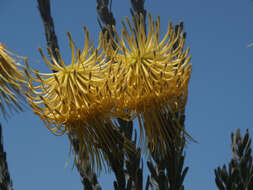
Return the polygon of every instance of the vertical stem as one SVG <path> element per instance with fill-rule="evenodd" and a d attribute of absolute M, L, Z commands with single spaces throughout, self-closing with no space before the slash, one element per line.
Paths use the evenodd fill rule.
<path fill-rule="evenodd" d="M 159 145 L 157 145 L 158 152 L 151 152 L 152 161 L 151 158 L 147 163 L 151 176 L 151 182 L 150 186 L 152 187 L 154 186 L 160 190 L 179 190 L 184 189 L 183 183 L 186 175 L 188 171 L 189 167 L 184 168 L 184 161 L 185 157 L 184 153 L 185 139 L 183 132 L 180 132 L 180 136 L 178 136 L 178 131 L 172 128 L 174 125 L 169 117 L 173 117 L 169 114 L 164 114 L 164 119 L 166 122 L 166 127 L 171 130 L 168 131 L 170 136 L 173 137 L 172 140 L 167 148 L 165 155 L 163 157 L 161 151 L 159 151 Z M 143 6 L 145 0 L 131 0 L 133 8 L 131 9 L 132 15 L 138 14 L 142 14 L 145 19 L 146 12 Z M 185 109 L 180 112 L 176 113 L 177 118 L 183 128 L 184 127 L 185 117 Z M 177 34 L 181 30 L 181 36 L 185 39 L 186 35 L 183 31 L 183 26 L 184 28 L 183 22 L 181 22 L 173 28 Z M 172 48 L 177 49 L 178 44 L 177 41 Z M 176 136 L 178 138 L 173 138 Z"/>
<path fill-rule="evenodd" d="M 53 55 L 58 62 L 57 52 L 56 54 L 56 49 L 59 49 L 59 47 L 56 34 L 55 32 L 53 19 L 51 15 L 50 0 L 37 0 L 38 4 L 38 8 L 42 19 L 43 21 L 47 45 L 51 50 L 53 53 Z M 90 169 L 90 167 L 85 160 L 77 160 L 79 161 L 75 161 L 75 164 L 81 177 L 81 180 L 85 189 L 89 190 L 93 190 L 101 188 L 98 181 L 97 182 L 97 177 L 95 173 Z M 75 149 L 74 150 L 75 154 L 77 155 L 79 151 L 79 142 L 77 137 L 74 133 L 70 133 L 68 134 L 71 146 Z"/>
<path fill-rule="evenodd" d="M 59 47 L 57 37 L 55 31 L 53 19 L 51 15 L 50 0 L 38 0 L 38 8 L 43 22 L 45 33 L 47 44 L 47 46 L 51 49 L 56 60 L 58 61 L 58 58 L 55 49 L 59 49 Z"/>
<path fill-rule="evenodd" d="M 2 127 L 0 123 L 0 189 L 3 190 L 13 190 L 12 183 L 10 176 L 10 174 L 8 168 L 7 160 L 6 156 L 6 152 L 4 152 L 3 141 L 2 131 Z"/>
<path fill-rule="evenodd" d="M 109 163 L 115 175 L 116 179 L 114 182 L 114 190 L 119 190 L 142 189 L 142 169 L 140 166 L 141 156 L 140 149 L 136 147 L 136 137 L 132 142 L 133 124 L 133 121 L 128 122 L 119 118 L 117 119 L 119 127 L 121 134 L 129 140 L 135 145 L 131 153 L 125 152 L 120 141 L 118 144 L 118 153 L 113 155 L 107 150 L 107 155 L 109 159 Z M 116 24 L 113 14 L 111 10 L 111 4 L 109 9 L 109 0 L 97 0 L 97 10 L 99 17 L 98 21 L 102 31 L 103 32 L 107 31 L 112 32 L 112 26 Z"/>
<path fill-rule="evenodd" d="M 130 10 L 131 14 L 134 18 L 137 15 L 139 19 L 141 14 L 142 15 L 144 19 L 144 28 L 146 33 L 146 9 L 144 8 L 145 0 L 130 0 L 131 2 L 132 9 L 131 7 Z M 135 20 L 136 23 L 134 24 L 136 24 L 141 21 L 139 20 Z"/>

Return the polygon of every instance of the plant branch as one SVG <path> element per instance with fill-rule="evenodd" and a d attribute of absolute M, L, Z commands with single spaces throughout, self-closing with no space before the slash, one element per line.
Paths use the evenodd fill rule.
<path fill-rule="evenodd" d="M 150 186 L 155 188 L 159 190 L 183 190 L 184 188 L 183 182 L 188 171 L 189 167 L 182 168 L 184 167 L 185 154 L 184 153 L 185 141 L 186 141 L 183 131 L 178 137 L 178 131 L 174 129 L 174 131 L 172 126 L 174 125 L 170 119 L 170 114 L 164 114 L 165 119 L 163 120 L 167 121 L 168 134 L 172 140 L 169 146 L 167 148 L 166 153 L 163 157 L 161 151 L 151 152 L 152 161 L 151 158 L 147 163 L 149 170 L 151 174 L 150 178 L 151 183 Z M 181 32 L 181 37 L 186 38 L 186 34 L 187 33 L 183 32 L 184 26 L 183 22 L 178 23 L 180 24 L 174 26 L 175 33 Z M 180 112 L 176 113 L 176 115 L 181 126 L 184 128 L 185 116 L 185 109 Z M 172 48 L 176 49 L 179 44 L 177 41 Z"/>
<path fill-rule="evenodd" d="M 13 190 L 12 183 L 10 176 L 10 174 L 8 168 L 7 160 L 6 156 L 6 152 L 4 152 L 3 141 L 2 131 L 2 127 L 0 124 L 0 189 L 3 190 Z"/>
<path fill-rule="evenodd" d="M 46 39 L 48 48 L 52 51 L 53 55 L 58 62 L 58 57 L 55 49 L 59 49 L 59 47 L 56 34 L 55 32 L 53 19 L 51 15 L 50 0 L 37 0 L 38 2 L 38 7 L 41 17 L 43 21 Z M 74 162 L 77 168 L 81 178 L 82 184 L 83 182 L 84 189 L 91 190 L 96 190 L 101 189 L 101 188 L 98 181 L 97 180 L 96 174 L 92 171 L 90 167 L 85 160 L 79 160 Z M 71 146 L 73 147 L 76 155 L 78 154 L 79 150 L 79 142 L 77 136 L 73 133 L 68 133 Z"/>
<path fill-rule="evenodd" d="M 59 49 L 59 47 L 57 37 L 55 31 L 55 29 L 53 19 L 51 15 L 50 0 L 38 0 L 38 8 L 43 22 L 45 33 L 48 49 L 49 48 L 52 50 L 53 54 L 53 55 L 58 62 L 58 60 L 57 54 L 55 50 L 55 49 Z"/>
<path fill-rule="evenodd" d="M 220 190 L 248 190 L 253 189 L 253 168 L 251 150 L 251 140 L 249 136 L 248 129 L 247 129 L 245 134 L 242 138 L 240 134 L 240 129 L 237 129 L 236 132 L 231 134 L 231 138 L 232 142 L 231 147 L 233 153 L 233 157 L 228 165 L 228 169 L 224 164 L 222 168 L 218 167 L 214 170 L 215 174 L 215 180 L 216 184 L 219 189 Z"/>
<path fill-rule="evenodd" d="M 112 4 L 112 0 L 110 0 L 110 9 L 109 6 L 109 0 L 97 0 L 97 7 L 96 7 L 99 18 L 98 16 L 98 23 L 103 33 L 106 31 L 114 33 L 112 32 L 112 27 L 115 26 L 116 22 L 112 12 L 111 9 Z"/>
<path fill-rule="evenodd" d="M 142 167 L 140 167 L 141 153 L 140 149 L 136 147 L 136 133 L 135 136 L 135 140 L 132 140 L 133 132 L 133 121 L 128 122 L 118 118 L 117 121 L 119 125 L 120 133 L 130 141 L 134 144 L 133 150 L 131 153 L 124 150 L 122 142 L 117 143 L 117 147 L 118 153 L 113 155 L 111 152 L 107 151 L 108 161 L 115 175 L 116 179 L 114 182 L 114 190 L 123 190 L 142 189 Z M 109 6 L 109 0 L 97 0 L 97 10 L 99 18 L 98 17 L 98 22 L 100 26 L 103 33 L 107 31 L 113 33 L 112 27 L 116 24 L 115 19 L 111 10 L 112 1 L 110 1 L 110 9 Z M 125 140 L 122 137 L 121 141 Z"/>
<path fill-rule="evenodd" d="M 144 9 L 145 0 L 130 0 L 131 2 L 132 9 L 131 7 L 130 10 L 132 17 L 136 18 L 135 19 L 135 23 L 133 24 L 138 25 L 136 24 L 140 22 L 140 20 L 139 20 L 141 15 L 143 16 L 144 20 L 144 28 L 146 33 L 146 12 L 147 12 L 145 8 Z"/>

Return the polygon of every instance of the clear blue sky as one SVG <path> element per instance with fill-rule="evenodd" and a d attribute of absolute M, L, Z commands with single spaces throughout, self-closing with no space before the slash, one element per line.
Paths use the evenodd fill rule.
<path fill-rule="evenodd" d="M 186 149 L 186 164 L 191 167 L 185 181 L 185 190 L 210 190 L 217 189 L 214 180 L 214 170 L 217 166 L 228 162 L 231 158 L 230 143 L 230 133 L 237 128 L 241 128 L 244 134 L 246 127 L 253 134 L 252 126 L 253 88 L 252 80 L 253 60 L 253 48 L 247 48 L 248 43 L 253 42 L 253 2 L 249 0 L 211 0 L 207 1 L 199 0 L 146 0 L 146 9 L 152 13 L 153 17 L 161 15 L 161 22 L 162 34 L 166 30 L 169 19 L 174 23 L 178 23 L 180 19 L 184 21 L 187 34 L 187 44 L 191 49 L 193 69 L 189 90 L 189 100 L 187 106 L 186 130 L 200 143 L 196 144 L 190 143 Z M 7 123 L 2 118 L 5 150 L 6 148 L 9 166 L 15 189 L 37 190 L 54 189 L 69 190 L 82 189 L 79 175 L 75 169 L 72 170 L 72 159 L 69 163 L 68 167 L 64 168 L 68 156 L 69 146 L 67 136 L 57 137 L 50 134 L 39 118 L 29 109 L 25 112 L 13 115 Z M 43 25 L 38 11 L 36 0 L 14 0 L 10 1 L 0 0 L 0 21 L 1 25 L 0 36 L 0 41 L 20 54 L 29 57 L 31 66 L 43 71 L 47 71 L 37 49 L 39 45 L 45 50 L 45 41 Z M 70 52 L 66 32 L 70 31 L 78 47 L 84 44 L 84 33 L 82 29 L 83 23 L 87 26 L 92 39 L 96 44 L 99 31 L 99 27 L 97 23 L 96 0 L 59 0 L 52 2 L 52 14 L 54 18 L 60 49 L 67 63 L 70 59 Z M 112 8 L 120 28 L 120 19 L 130 15 L 130 0 L 114 0 Z M 99 180 L 104 189 L 112 189 L 112 176 L 102 173 Z"/>

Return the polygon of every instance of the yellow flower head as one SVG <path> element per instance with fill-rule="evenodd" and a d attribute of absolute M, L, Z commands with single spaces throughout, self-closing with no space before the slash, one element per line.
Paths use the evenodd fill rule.
<path fill-rule="evenodd" d="M 191 72 L 189 49 L 183 51 L 184 43 L 184 38 L 180 35 L 181 31 L 176 32 L 170 21 L 168 30 L 164 37 L 160 41 L 160 21 L 159 16 L 157 21 L 152 20 L 149 13 L 148 20 L 148 30 L 146 35 L 144 27 L 144 21 L 142 16 L 139 18 L 134 18 L 134 26 L 131 25 L 127 17 L 126 19 L 130 32 L 129 34 L 126 24 L 122 21 L 123 27 L 121 34 L 121 38 L 117 35 L 116 30 L 114 31 L 116 38 L 116 48 L 117 54 L 114 58 L 115 63 L 113 71 L 108 80 L 110 87 L 114 93 L 117 109 L 125 111 L 125 119 L 138 117 L 140 127 L 144 127 L 147 138 L 152 151 L 161 140 L 164 144 L 163 150 L 168 145 L 172 138 L 168 128 L 168 124 L 165 115 L 170 115 L 169 119 L 174 122 L 173 127 L 179 131 L 182 131 L 182 127 L 177 120 L 175 114 L 180 111 L 184 110 L 187 98 L 188 84 Z M 176 42 L 177 46 L 175 47 Z"/>
<path fill-rule="evenodd" d="M 23 73 L 18 66 L 17 61 L 10 55 L 16 55 L 8 51 L 4 45 L 0 43 L 0 108 L 2 113 L 4 117 L 8 115 L 7 113 L 6 106 L 10 109 L 16 111 L 22 111 L 22 106 L 20 105 L 24 100 L 24 96 L 23 96 L 26 85 L 26 81 Z"/>
<path fill-rule="evenodd" d="M 89 35 L 87 30 L 84 26 L 85 34 L 85 44 L 82 51 L 79 50 L 75 51 L 74 44 L 69 33 L 70 45 L 72 52 L 72 60 L 71 64 L 66 66 L 58 51 L 58 60 L 55 59 L 50 50 L 50 56 L 53 62 L 52 64 L 46 58 L 40 50 L 42 56 L 49 67 L 54 73 L 40 73 L 32 69 L 27 65 L 26 73 L 29 80 L 29 87 L 33 94 L 27 94 L 29 103 L 33 109 L 33 110 L 43 121 L 48 128 L 54 133 L 58 135 L 61 135 L 67 132 L 72 132 L 78 135 L 81 145 L 80 150 L 83 150 L 82 154 L 93 163 L 96 159 L 99 165 L 100 165 L 101 146 L 105 146 L 108 150 L 115 145 L 115 136 L 110 131 L 115 129 L 115 125 L 110 119 L 110 112 L 112 108 L 112 101 L 101 93 L 107 86 L 104 81 L 104 71 L 106 68 L 106 62 L 103 56 L 103 52 L 99 52 L 99 48 L 95 49 L 89 45 Z"/>
<path fill-rule="evenodd" d="M 45 121 L 47 125 L 53 132 L 59 133 L 63 133 L 68 129 L 63 130 L 58 124 L 64 124 L 73 122 L 81 118 L 85 122 L 95 115 L 93 113 L 104 112 L 98 108 L 99 103 L 103 101 L 103 97 L 99 97 L 99 91 L 98 87 L 102 85 L 103 81 L 102 59 L 97 50 L 90 48 L 88 32 L 85 27 L 86 40 L 83 51 L 78 50 L 75 52 L 74 45 L 70 35 L 69 36 L 72 53 L 72 59 L 71 64 L 66 66 L 58 51 L 58 60 L 55 59 L 50 50 L 49 51 L 53 63 L 49 62 L 40 49 L 40 52 L 45 62 L 54 73 L 40 73 L 32 69 L 27 65 L 28 70 L 32 72 L 37 77 L 34 77 L 26 71 L 29 81 L 29 87 L 35 95 L 33 96 L 29 95 L 28 98 L 31 105 L 36 113 Z M 50 126 L 48 126 L 53 124 L 54 127 Z"/>

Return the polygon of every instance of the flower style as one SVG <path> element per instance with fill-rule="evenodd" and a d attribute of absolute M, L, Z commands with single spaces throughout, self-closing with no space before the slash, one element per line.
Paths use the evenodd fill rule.
<path fill-rule="evenodd" d="M 135 119 L 137 116 L 142 133 L 145 132 L 151 152 L 155 150 L 158 143 L 162 145 L 161 150 L 166 150 L 174 135 L 180 133 L 183 129 L 176 116 L 177 112 L 184 110 L 186 104 L 188 92 L 188 84 L 191 72 L 191 68 L 189 52 L 189 48 L 185 51 L 183 50 L 184 44 L 184 38 L 180 35 L 181 31 L 176 32 L 170 21 L 168 30 L 162 40 L 160 40 L 160 21 L 159 16 L 157 21 L 152 20 L 149 13 L 148 20 L 148 31 L 147 36 L 144 27 L 144 21 L 142 16 L 133 20 L 134 24 L 133 29 L 127 17 L 126 20 L 130 30 L 130 34 L 124 21 L 120 39 L 115 29 L 114 31 L 116 38 L 115 42 L 117 55 L 113 58 L 116 63 L 108 77 L 108 83 L 114 94 L 117 109 L 125 113 L 124 119 Z M 169 119 L 173 126 L 168 126 L 168 115 L 170 115 Z M 177 42 L 177 47 L 174 46 Z"/>
<path fill-rule="evenodd" d="M 103 56 L 103 52 L 99 51 L 101 43 L 97 49 L 90 47 L 88 30 L 84 26 L 85 34 L 85 44 L 82 51 L 79 50 L 75 51 L 74 44 L 69 33 L 68 33 L 72 55 L 72 61 L 70 65 L 66 66 L 58 50 L 58 62 L 49 50 L 53 63 L 49 62 L 40 49 L 40 52 L 45 62 L 54 73 L 40 73 L 34 70 L 27 65 L 26 73 L 29 80 L 29 87 L 33 94 L 27 94 L 28 101 L 33 110 L 43 121 L 47 127 L 56 135 L 61 135 L 68 132 L 77 134 L 81 145 L 80 149 L 82 155 L 93 164 L 96 160 L 99 168 L 101 163 L 101 146 L 109 150 L 114 147 L 117 136 L 111 132 L 117 128 L 110 118 L 110 113 L 112 109 L 112 100 L 100 92 L 106 91 L 101 88 L 108 88 L 104 81 L 104 72 L 107 68 L 106 64 L 108 63 Z"/>
<path fill-rule="evenodd" d="M 7 50 L 5 46 L 1 43 L 0 44 L 0 97 L 0 108 L 2 113 L 4 117 L 8 116 L 7 109 L 6 111 L 6 106 L 11 110 L 17 111 L 21 111 L 23 110 L 21 105 L 24 100 L 24 96 L 23 95 L 26 88 L 26 81 L 24 75 L 17 62 L 14 58 L 15 54 Z"/>

